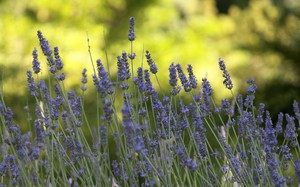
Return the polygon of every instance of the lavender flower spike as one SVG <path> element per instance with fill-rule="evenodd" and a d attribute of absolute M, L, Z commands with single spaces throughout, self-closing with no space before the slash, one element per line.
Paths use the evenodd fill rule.
<path fill-rule="evenodd" d="M 147 59 L 148 64 L 150 67 L 150 71 L 151 73 L 156 74 L 158 70 L 158 69 L 154 61 L 151 57 L 151 55 L 149 51 L 147 49 L 146 54 L 147 55 L 145 55 Z"/>
<path fill-rule="evenodd" d="M 134 27 L 135 21 L 136 20 L 132 17 L 130 17 L 129 20 L 129 25 L 128 40 L 130 41 L 134 41 L 136 39 Z"/>
<path fill-rule="evenodd" d="M 39 73 L 41 69 L 40 66 L 40 62 L 38 60 L 38 56 L 36 48 L 35 47 L 32 53 L 33 58 L 32 65 L 32 66 L 34 73 L 38 74 Z"/>
<path fill-rule="evenodd" d="M 37 96 L 38 94 L 37 90 L 38 86 L 35 84 L 34 79 L 32 76 L 32 72 L 31 71 L 27 71 L 27 78 L 28 76 L 27 80 L 28 84 L 28 89 L 30 92 L 32 96 Z"/>
<path fill-rule="evenodd" d="M 223 82 L 223 83 L 226 87 L 227 89 L 231 90 L 233 87 L 233 83 L 232 83 L 230 75 L 226 69 L 226 67 L 224 62 L 220 57 L 219 59 L 219 66 L 220 70 L 224 71 L 223 72 L 223 76 L 225 79 Z"/>

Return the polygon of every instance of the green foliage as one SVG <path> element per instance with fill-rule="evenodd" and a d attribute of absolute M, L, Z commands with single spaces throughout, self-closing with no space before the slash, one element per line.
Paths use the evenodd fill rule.
<path fill-rule="evenodd" d="M 187 2 L 183 0 L 174 1 L 170 0 L 142 1 L 135 0 L 99 1 L 66 1 L 54 0 L 50 2 L 45 0 L 21 1 L 2 0 L 0 8 L 0 25 L 1 33 L 0 48 L 1 52 L 0 57 L 1 75 L 7 97 L 24 94 L 26 89 L 22 81 L 26 70 L 31 63 L 31 52 L 37 44 L 34 33 L 38 30 L 45 31 L 50 41 L 60 45 L 60 49 L 65 55 L 63 60 L 68 70 L 67 75 L 73 80 L 77 78 L 82 67 L 90 67 L 88 53 L 81 53 L 87 50 L 86 36 L 88 32 L 94 56 L 99 56 L 104 59 L 108 53 L 108 62 L 113 68 L 116 61 L 116 57 L 123 50 L 129 51 L 130 47 L 126 42 L 127 21 L 129 16 L 135 16 L 137 24 L 136 31 L 138 40 L 135 44 L 135 50 L 140 53 L 148 49 L 152 49 L 153 57 L 160 67 L 160 72 L 165 72 L 172 61 L 181 63 L 185 65 L 189 63 L 195 64 L 195 73 L 201 77 L 206 76 L 213 78 L 212 85 L 216 86 L 220 80 L 216 78 L 218 74 L 214 65 L 218 57 L 226 58 L 230 63 L 230 68 L 234 72 L 233 77 L 237 91 L 246 89 L 240 84 L 251 76 L 259 78 L 257 83 L 263 92 L 268 92 L 266 84 L 276 86 L 275 78 L 292 89 L 299 89 L 299 48 L 299 24 L 299 4 L 298 0 L 280 1 L 271 0 L 257 1 L 253 0 L 229 1 L 224 6 L 220 1 L 208 0 L 191 0 Z M 66 87 L 74 87 L 74 81 L 66 81 Z M 229 95 L 225 93 L 218 95 L 219 99 Z M 139 62 L 144 61 L 143 56 L 138 56 Z M 21 85 L 17 88 L 12 88 L 13 84 Z M 289 96 L 286 103 L 290 103 L 291 99 Z M 167 84 L 164 80 L 161 84 Z M 58 34 L 63 32 L 63 36 Z M 125 44 L 129 48 L 124 48 Z"/>

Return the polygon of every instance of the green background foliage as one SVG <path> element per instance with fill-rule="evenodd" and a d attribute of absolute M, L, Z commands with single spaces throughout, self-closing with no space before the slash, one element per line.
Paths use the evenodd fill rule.
<path fill-rule="evenodd" d="M 222 76 L 217 64 L 219 56 L 224 59 L 233 78 L 235 92 L 245 92 L 247 78 L 254 77 L 258 85 L 258 101 L 264 101 L 268 110 L 275 114 L 280 111 L 287 112 L 291 105 L 293 99 L 300 100 L 300 65 L 300 2 L 296 0 L 241 0 L 222 1 L 206 0 L 142 0 L 116 0 L 112 1 L 106 0 L 96 1 L 88 0 L 84 1 L 74 0 L 67 1 L 57 0 L 48 1 L 44 0 L 1 0 L 0 5 L 0 48 L 1 84 L 7 105 L 12 107 L 17 119 L 21 120 L 24 113 L 23 107 L 29 103 L 31 99 L 27 92 L 26 71 L 31 68 L 32 59 L 31 54 L 35 46 L 38 50 L 44 76 L 47 76 L 46 61 L 41 52 L 36 34 L 36 30 L 41 30 L 52 47 L 58 46 L 64 63 L 67 77 L 66 86 L 79 91 L 81 72 L 84 67 L 88 67 L 88 75 L 92 75 L 92 69 L 88 52 L 87 35 L 89 39 L 94 60 L 99 58 L 108 63 L 112 74 L 116 72 L 116 56 L 120 55 L 122 50 L 129 51 L 131 46 L 127 39 L 128 25 L 128 19 L 131 15 L 137 19 L 135 27 L 137 38 L 134 42 L 134 50 L 137 54 L 134 67 L 145 66 L 144 51 L 149 50 L 159 69 L 158 76 L 164 88 L 168 91 L 168 67 L 171 62 L 181 63 L 185 68 L 187 64 L 192 64 L 197 78 L 208 77 L 215 91 L 216 100 L 230 96 L 230 92 L 224 92 L 222 85 Z M 89 93 L 86 103 L 93 103 L 96 92 L 89 77 Z M 92 116 L 94 108 L 89 112 Z M 105 50 L 108 55 L 106 60 Z"/>

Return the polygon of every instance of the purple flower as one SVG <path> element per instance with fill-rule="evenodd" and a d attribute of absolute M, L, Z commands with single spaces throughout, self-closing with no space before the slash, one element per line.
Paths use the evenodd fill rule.
<path fill-rule="evenodd" d="M 297 179 L 300 184 L 300 161 L 298 157 L 294 162 L 294 168 Z"/>
<path fill-rule="evenodd" d="M 101 137 L 100 141 L 100 145 L 107 145 L 108 143 L 107 130 L 107 126 L 103 125 L 101 125 L 99 131 L 100 129 L 100 139 Z"/>
<path fill-rule="evenodd" d="M 196 89 L 197 87 L 197 81 L 192 69 L 192 67 L 189 63 L 188 66 L 187 70 L 189 75 L 189 79 L 190 85 L 193 89 Z"/>
<path fill-rule="evenodd" d="M 13 113 L 10 107 L 8 107 L 6 108 L 5 117 L 6 117 L 5 124 L 6 125 L 9 127 L 13 125 Z"/>
<path fill-rule="evenodd" d="M 52 66 L 53 68 L 55 64 L 55 62 L 52 55 L 52 51 L 50 46 L 48 42 L 44 37 L 45 36 L 43 36 L 41 31 L 37 31 L 37 34 L 40 42 L 40 46 L 43 52 L 43 53 L 47 58 L 47 64 L 50 68 L 50 72 L 53 73 L 54 73 L 56 72 L 52 69 L 51 71 Z"/>
<path fill-rule="evenodd" d="M 38 96 L 38 92 L 36 91 L 38 87 L 35 83 L 34 80 L 33 76 L 32 78 L 32 73 L 31 71 L 27 71 L 27 75 L 28 89 L 30 92 L 32 96 Z"/>
<path fill-rule="evenodd" d="M 38 160 L 39 156 L 40 156 L 40 152 L 38 147 L 34 146 L 31 151 L 30 158 L 31 161 Z"/>
<path fill-rule="evenodd" d="M 36 135 L 35 138 L 35 142 L 40 146 L 38 147 L 43 147 L 45 139 L 44 141 L 44 133 L 40 125 L 40 124 L 39 120 L 35 120 L 34 123 L 34 131 Z"/>
<path fill-rule="evenodd" d="M 73 113 L 75 117 L 80 118 L 82 114 L 81 102 L 81 98 L 79 95 L 75 101 L 71 103 L 71 106 Z"/>
<path fill-rule="evenodd" d="M 230 103 L 228 99 L 226 99 L 228 98 L 224 99 L 221 101 L 221 105 L 222 105 L 221 109 L 224 113 L 226 115 L 233 116 L 234 114 L 234 110 Z"/>
<path fill-rule="evenodd" d="M 62 74 L 57 74 L 56 73 L 55 78 L 57 81 L 61 81 L 65 80 L 66 75 L 64 74 L 66 73 L 60 73 Z"/>
<path fill-rule="evenodd" d="M 213 89 L 212 89 L 210 84 L 208 80 L 205 78 L 203 78 L 202 81 L 202 91 L 206 94 L 204 95 L 211 96 L 213 93 Z"/>
<path fill-rule="evenodd" d="M 158 70 L 156 65 L 154 61 L 151 57 L 151 55 L 149 51 L 147 49 L 146 54 L 146 56 L 145 54 L 147 61 L 147 62 L 150 67 L 150 72 L 154 74 L 156 74 Z"/>
<path fill-rule="evenodd" d="M 287 145 L 283 145 L 281 149 L 281 151 L 283 155 L 283 159 L 282 163 L 284 171 L 285 170 L 287 170 L 289 166 L 289 162 L 292 160 L 293 156 L 293 155 L 294 154 L 290 153 L 290 149 Z"/>
<path fill-rule="evenodd" d="M 205 143 L 207 140 L 205 135 L 204 132 L 199 131 L 195 131 L 194 134 L 194 138 L 197 145 L 198 151 L 198 155 L 202 157 L 206 157 L 208 153 L 207 149 L 206 148 L 206 143 Z"/>
<path fill-rule="evenodd" d="M 54 47 L 54 53 L 55 61 L 55 65 L 57 70 L 61 70 L 62 69 L 64 64 L 63 63 L 59 54 L 59 50 L 58 47 Z"/>
<path fill-rule="evenodd" d="M 134 27 L 135 21 L 136 20 L 132 17 L 130 17 L 129 20 L 129 25 L 128 40 L 130 41 L 134 41 L 136 39 Z"/>
<path fill-rule="evenodd" d="M 131 76 L 129 66 L 127 55 L 127 54 L 124 50 L 122 53 L 122 57 L 120 56 L 117 57 L 117 59 L 118 73 L 117 71 L 118 79 L 121 81 L 128 80 L 130 77 Z"/>
<path fill-rule="evenodd" d="M 298 145 L 297 139 L 297 135 L 296 131 L 295 122 L 294 123 L 295 118 L 287 114 L 285 115 L 287 123 L 285 131 L 284 136 L 287 140 L 291 142 L 291 146 L 294 147 Z"/>
<path fill-rule="evenodd" d="M 295 116 L 300 122 L 300 110 L 298 104 L 298 103 L 295 99 L 293 103 L 293 108 L 295 115 Z"/>
<path fill-rule="evenodd" d="M 283 121 L 283 118 L 284 116 L 282 112 L 281 111 L 278 115 L 278 117 L 276 125 L 276 133 L 282 133 L 283 131 L 282 125 Z"/>
<path fill-rule="evenodd" d="M 223 82 L 223 83 L 226 87 L 227 89 L 231 90 L 233 87 L 233 83 L 232 83 L 230 75 L 226 69 L 226 67 L 224 62 L 220 57 L 219 59 L 219 67 L 221 71 L 222 69 L 223 73 L 223 77 L 225 78 Z"/>
<path fill-rule="evenodd" d="M 80 87 L 83 92 L 87 90 L 87 87 L 84 85 L 88 82 L 87 75 L 86 74 L 87 70 L 85 67 L 82 72 L 82 76 L 81 81 L 82 85 Z"/>
<path fill-rule="evenodd" d="M 178 82 L 177 75 L 176 67 L 172 61 L 172 63 L 169 68 L 169 84 L 173 87 L 171 91 L 170 90 L 170 94 L 174 96 L 178 94 L 180 92 L 181 88 L 180 86 L 177 86 L 177 80 Z"/>
<path fill-rule="evenodd" d="M 264 148 L 269 149 L 270 147 L 272 151 L 277 149 L 276 145 L 277 145 L 276 132 L 274 128 L 273 129 L 273 124 L 271 119 L 270 114 L 267 110 L 266 113 L 265 128 L 265 132 L 266 136 L 264 137 L 266 142 L 266 147 Z"/>
<path fill-rule="evenodd" d="M 50 56 L 52 55 L 52 51 L 48 42 L 44 37 L 41 31 L 38 30 L 37 33 L 40 43 L 40 45 L 44 55 L 46 56 Z"/>
<path fill-rule="evenodd" d="M 146 93 L 149 95 L 152 95 L 156 92 L 152 85 L 150 78 L 150 75 L 148 70 L 144 70 L 144 77 L 146 89 Z"/>
<path fill-rule="evenodd" d="M 102 116 L 101 117 L 102 120 L 106 120 L 106 121 L 109 125 L 112 121 L 112 114 L 114 113 L 112 108 L 112 104 L 111 101 L 110 101 L 106 99 L 105 98 L 102 102 L 103 105 L 104 115 Z"/>
<path fill-rule="evenodd" d="M 202 107 L 200 111 L 201 111 L 203 116 L 210 115 L 210 114 L 212 110 L 212 103 L 210 97 L 212 95 L 213 91 L 208 80 L 205 78 L 202 79 L 202 83 L 201 92 L 202 90 L 203 103 Z"/>
<path fill-rule="evenodd" d="M 121 170 L 120 170 L 118 162 L 115 160 L 113 160 L 112 163 L 112 171 L 115 177 L 120 177 L 121 175 Z"/>
<path fill-rule="evenodd" d="M 38 56 L 36 48 L 35 47 L 32 53 L 33 58 L 32 65 L 32 66 L 34 73 L 38 74 L 39 73 L 41 69 L 40 66 L 40 62 L 38 60 Z"/>
<path fill-rule="evenodd" d="M 265 105 L 262 103 L 260 103 L 259 106 L 258 113 L 256 119 L 256 123 L 259 125 L 263 123 L 264 122 L 263 117 L 264 113 L 264 109 Z"/>
<path fill-rule="evenodd" d="M 169 68 L 169 75 L 170 81 L 169 79 L 169 84 L 173 87 L 177 86 L 177 80 L 178 82 L 177 75 L 176 66 L 175 66 L 173 62 L 172 62 Z"/>
<path fill-rule="evenodd" d="M 135 77 L 134 82 L 137 86 L 139 91 L 139 92 L 143 93 L 146 89 L 146 87 L 143 75 L 143 68 L 141 67 L 139 67 L 137 71 L 137 77 Z"/>
<path fill-rule="evenodd" d="M 182 98 L 180 101 L 179 110 L 180 108 L 180 114 L 186 116 L 190 115 L 189 114 L 189 108 L 186 106 L 185 105 L 183 102 Z"/>
<path fill-rule="evenodd" d="M 191 85 L 189 81 L 184 73 L 180 64 L 176 64 L 176 68 L 178 73 L 178 76 L 180 80 L 182 85 L 184 88 L 185 92 L 187 92 L 191 91 L 192 87 L 191 89 Z"/>
<path fill-rule="evenodd" d="M 239 110 L 239 111 L 243 111 L 243 104 L 244 106 L 243 102 L 243 98 L 242 94 L 238 94 L 237 99 L 237 106 Z"/>
<path fill-rule="evenodd" d="M 187 158 L 185 162 L 186 162 L 185 165 L 187 166 L 189 170 L 193 172 L 194 171 L 198 168 L 198 166 L 195 161 L 190 158 Z"/>
<path fill-rule="evenodd" d="M 249 86 L 247 90 L 247 94 L 246 98 L 244 102 L 244 106 L 247 108 L 251 109 L 254 108 L 254 104 L 253 104 L 255 97 L 255 92 L 257 87 L 256 86 L 254 83 L 254 79 L 252 78 L 250 79 L 246 82 L 250 85 Z"/>
<path fill-rule="evenodd" d="M 92 75 L 94 84 L 97 89 L 97 91 L 100 95 L 101 98 L 103 98 L 107 96 L 109 94 L 110 96 L 113 92 L 114 94 L 114 89 L 112 87 L 113 84 L 111 82 L 108 78 L 108 74 L 105 70 L 103 65 L 100 59 L 99 59 L 95 62 L 97 63 L 97 67 L 99 79 L 98 78 L 96 75 Z"/>
<path fill-rule="evenodd" d="M 41 88 L 41 93 L 43 101 L 44 102 L 50 105 L 51 105 L 50 100 L 50 96 L 49 91 L 47 85 L 46 85 L 44 80 L 40 80 L 39 85 L 40 90 Z"/>

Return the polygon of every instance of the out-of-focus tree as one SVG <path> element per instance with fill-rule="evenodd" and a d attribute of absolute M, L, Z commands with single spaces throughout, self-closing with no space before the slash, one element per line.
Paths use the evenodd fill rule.
<path fill-rule="evenodd" d="M 232 6 L 229 10 L 229 14 L 233 19 L 237 27 L 232 38 L 235 48 L 241 51 L 245 51 L 250 55 L 247 60 L 250 65 L 248 69 L 249 73 L 254 75 L 259 85 L 259 99 L 267 102 L 268 108 L 274 112 L 278 112 L 281 110 L 286 110 L 291 104 L 294 99 L 300 100 L 300 65 L 299 67 L 300 56 L 300 2 L 295 0 L 284 1 L 272 0 L 267 0 L 261 1 L 251 0 L 246 8 L 241 9 L 236 6 Z M 242 67 L 240 69 L 241 73 L 245 74 Z"/>
<path fill-rule="evenodd" d="M 128 18 L 133 15 L 136 19 L 135 27 L 137 38 L 134 42 L 134 50 L 138 55 L 134 63 L 135 68 L 142 65 L 146 67 L 143 51 L 149 50 L 159 69 L 158 76 L 164 84 L 168 83 L 167 71 L 170 62 L 181 63 L 185 68 L 187 64 L 192 64 L 198 80 L 207 75 L 216 91 L 217 99 L 230 96 L 229 92 L 224 93 L 220 84 L 222 80 L 221 73 L 218 69 L 217 61 L 220 56 L 225 60 L 233 78 L 235 91 L 245 90 L 245 81 L 253 75 L 259 87 L 260 98 L 268 101 L 274 97 L 270 104 L 270 109 L 278 107 L 271 104 L 279 100 L 272 88 L 276 88 L 278 95 L 283 95 L 278 85 L 285 85 L 285 91 L 293 90 L 286 95 L 285 103 L 290 106 L 292 96 L 299 100 L 299 54 L 300 46 L 299 2 L 295 0 L 278 1 L 268 0 L 232 0 L 228 1 L 214 0 L 148 0 L 142 1 L 134 0 L 68 1 L 53 0 L 51 1 L 41 0 L 23 1 L 13 0 L 1 0 L 0 5 L 0 51 L 0 62 L 5 92 L 8 95 L 24 94 L 27 88 L 25 70 L 30 68 L 32 59 L 31 55 L 33 48 L 38 47 L 40 61 L 45 62 L 38 46 L 36 31 L 41 30 L 52 46 L 58 45 L 64 62 L 67 78 L 66 86 L 71 87 L 75 83 L 79 84 L 82 67 L 92 70 L 87 50 L 86 33 L 88 32 L 94 61 L 99 58 L 106 62 L 105 49 L 108 53 L 108 61 L 113 73 L 116 69 L 116 56 L 121 54 L 122 50 L 129 51 L 131 46 L 127 39 L 128 25 Z M 43 74 L 47 76 L 45 64 L 43 64 Z M 9 97 L 13 103 L 13 97 Z M 89 76 L 93 73 L 88 71 Z"/>

